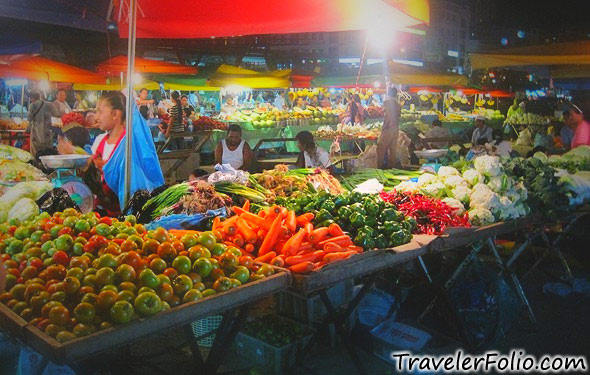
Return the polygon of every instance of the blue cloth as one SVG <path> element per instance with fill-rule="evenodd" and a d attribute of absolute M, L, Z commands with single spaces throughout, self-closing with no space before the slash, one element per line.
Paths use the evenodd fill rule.
<path fill-rule="evenodd" d="M 560 136 L 562 144 L 567 147 L 570 148 L 574 135 L 574 130 L 565 125 L 564 125 L 561 130 L 560 132 Z"/>
<path fill-rule="evenodd" d="M 141 115 L 136 105 L 134 107 L 132 130 L 131 187 L 130 197 L 138 190 L 142 189 L 150 191 L 160 186 L 164 185 L 164 178 L 150 130 L 145 119 Z M 103 170 L 106 183 L 118 196 L 120 204 L 123 205 L 124 199 L 125 171 L 125 146 L 127 134 L 125 135 L 107 163 L 103 166 Z"/>
<path fill-rule="evenodd" d="M 199 224 L 204 220 L 217 216 L 226 217 L 227 215 L 227 211 L 225 207 L 214 210 L 209 210 L 204 214 L 196 214 L 192 215 L 180 214 L 174 214 L 162 217 L 146 225 L 147 230 L 153 230 L 159 227 L 169 230 L 170 229 L 185 229 L 189 230 L 194 229 L 198 229 Z"/>

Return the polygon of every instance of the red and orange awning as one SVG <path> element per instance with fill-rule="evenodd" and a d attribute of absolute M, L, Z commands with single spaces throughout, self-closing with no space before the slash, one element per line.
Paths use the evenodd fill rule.
<path fill-rule="evenodd" d="M 2 55 L 0 58 L 0 77 L 24 78 L 31 80 L 74 83 L 97 84 L 105 84 L 107 79 L 103 76 L 93 72 L 38 56 L 20 55 Z"/>
<path fill-rule="evenodd" d="M 138 73 L 166 74 L 197 74 L 198 70 L 197 68 L 183 65 L 135 57 L 135 72 Z M 97 67 L 97 71 L 102 74 L 109 76 L 119 76 L 121 72 L 126 73 L 127 71 L 127 56 L 117 56 L 99 64 Z"/>

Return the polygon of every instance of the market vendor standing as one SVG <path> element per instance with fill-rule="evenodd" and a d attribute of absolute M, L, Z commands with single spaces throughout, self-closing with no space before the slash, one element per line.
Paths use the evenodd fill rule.
<path fill-rule="evenodd" d="M 182 95 L 181 98 L 181 102 L 182 108 L 187 119 L 195 112 L 195 109 L 189 102 L 188 96 L 184 95 Z"/>
<path fill-rule="evenodd" d="M 378 139 L 377 146 L 377 163 L 379 168 L 384 169 L 388 169 L 398 167 L 399 163 L 397 159 L 397 147 L 399 135 L 399 121 L 401 113 L 401 106 L 397 98 L 397 89 L 390 87 L 388 90 L 388 98 L 383 102 L 384 114 L 384 120 L 381 133 Z"/>
<path fill-rule="evenodd" d="M 60 89 L 57 91 L 56 100 L 52 103 L 55 108 L 59 113 L 59 117 L 60 117 L 67 113 L 70 113 L 72 110 L 69 104 L 66 102 L 67 94 L 65 89 Z"/>
<path fill-rule="evenodd" d="M 475 126 L 476 128 L 472 134 L 471 143 L 474 146 L 479 144 L 479 140 L 484 139 L 486 140 L 486 143 L 491 143 L 493 139 L 492 132 L 492 128 L 491 128 L 485 124 L 485 118 L 482 116 L 478 116 L 475 121 Z"/>
<path fill-rule="evenodd" d="M 237 111 L 237 107 L 234 105 L 234 101 L 233 97 L 229 96 L 226 99 L 226 103 L 224 103 L 221 107 L 221 113 L 227 115 L 231 115 Z"/>
<path fill-rule="evenodd" d="M 39 152 L 53 148 L 53 143 L 51 127 L 51 117 L 53 116 L 57 117 L 59 114 L 56 108 L 51 104 L 43 100 L 39 92 L 38 91 L 34 91 L 29 94 L 30 99 L 32 103 L 28 112 L 28 117 L 29 125 L 26 132 L 30 132 L 30 151 L 35 158 Z"/>
<path fill-rule="evenodd" d="M 234 169 L 247 170 L 250 168 L 254 159 L 254 155 L 248 143 L 242 139 L 242 131 L 241 127 L 235 124 L 231 124 L 228 128 L 227 138 L 219 142 L 215 150 L 215 160 L 217 164 L 230 164 Z"/>
<path fill-rule="evenodd" d="M 573 138 L 571 144 L 572 149 L 582 145 L 590 145 L 590 126 L 589 122 L 585 120 L 584 115 L 582 111 L 579 107 L 574 104 L 569 104 L 568 108 L 563 114 L 564 120 L 566 125 L 571 128 L 575 129 Z"/>
<path fill-rule="evenodd" d="M 310 131 L 301 131 L 296 136 L 298 148 L 301 152 L 295 165 L 300 168 L 315 168 L 330 169 L 332 165 L 328 152 L 316 145 L 314 137 Z"/>
<path fill-rule="evenodd" d="M 145 88 L 141 88 L 139 92 L 139 96 L 136 101 L 136 103 L 138 106 L 141 114 L 146 120 L 154 117 L 155 110 L 154 107 L 154 103 L 155 103 L 154 99 L 148 99 L 148 90 Z"/>

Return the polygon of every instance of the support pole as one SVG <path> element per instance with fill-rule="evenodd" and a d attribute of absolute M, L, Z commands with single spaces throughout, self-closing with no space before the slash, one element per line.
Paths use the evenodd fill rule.
<path fill-rule="evenodd" d="M 125 171 L 124 202 L 120 202 L 121 207 L 124 207 L 130 198 L 132 171 L 131 162 L 132 164 L 132 127 L 134 103 L 133 81 L 134 73 L 135 50 L 136 44 L 136 26 L 137 0 L 129 0 L 129 25 L 128 48 L 127 84 L 126 93 L 127 93 L 126 110 L 126 131 L 125 154 L 126 158 L 125 165 Z"/>

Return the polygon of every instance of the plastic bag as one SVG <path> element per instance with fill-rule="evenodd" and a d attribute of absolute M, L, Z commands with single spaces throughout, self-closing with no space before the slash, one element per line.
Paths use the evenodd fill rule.
<path fill-rule="evenodd" d="M 149 191 L 142 189 L 135 192 L 131 198 L 124 207 L 122 211 L 123 214 L 130 214 L 134 215 L 139 216 L 142 208 L 148 200 L 149 200 L 151 196 Z"/>
<path fill-rule="evenodd" d="M 205 230 L 208 226 L 208 220 L 218 216 L 224 217 L 227 215 L 227 211 L 225 207 L 214 210 L 210 210 L 203 214 L 195 214 L 191 215 L 179 214 L 175 214 L 161 217 L 158 219 L 146 225 L 146 229 L 151 230 L 161 227 L 165 229 L 176 229 L 199 230 Z"/>
<path fill-rule="evenodd" d="M 214 184 L 218 182 L 232 182 L 244 185 L 246 185 L 249 179 L 249 174 L 243 171 L 234 169 L 231 165 L 227 164 L 216 164 L 215 167 L 216 172 L 212 173 L 208 178 L 208 184 Z"/>
<path fill-rule="evenodd" d="M 61 188 L 56 188 L 49 191 L 42 196 L 37 200 L 37 204 L 42 212 L 46 212 L 52 215 L 56 212 L 60 212 L 68 208 L 73 208 L 80 212 L 80 210 L 78 206 L 71 198 L 68 192 Z"/>
<path fill-rule="evenodd" d="M 10 210 L 7 218 L 10 222 L 10 220 L 17 219 L 22 222 L 27 220 L 38 215 L 39 213 L 39 208 L 35 202 L 30 198 L 21 198 Z"/>
<path fill-rule="evenodd" d="M 450 302 L 455 309 L 456 313 L 473 348 L 478 350 L 492 346 L 501 340 L 518 314 L 519 304 L 515 293 L 503 277 L 499 275 L 496 269 L 476 259 L 472 262 L 454 282 L 449 291 Z"/>

